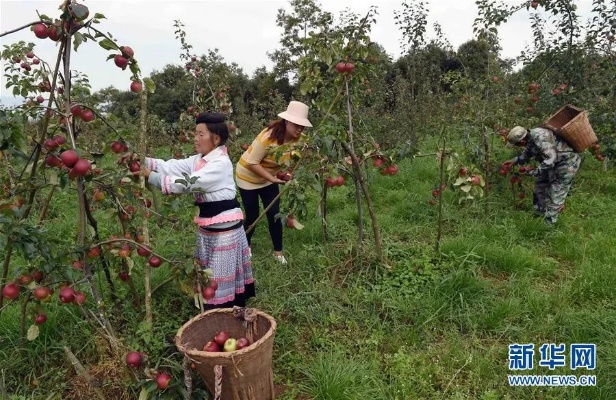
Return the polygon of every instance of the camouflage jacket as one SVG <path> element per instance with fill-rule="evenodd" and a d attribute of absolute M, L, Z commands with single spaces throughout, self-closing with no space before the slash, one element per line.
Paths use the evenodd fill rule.
<path fill-rule="evenodd" d="M 537 172 L 551 169 L 558 163 L 570 157 L 575 154 L 573 149 L 567 144 L 565 140 L 554 134 L 551 130 L 538 127 L 530 130 L 530 137 L 526 146 L 522 153 L 513 160 L 517 164 L 522 164 L 526 163 L 533 158 L 537 160 L 540 164 L 537 169 Z"/>

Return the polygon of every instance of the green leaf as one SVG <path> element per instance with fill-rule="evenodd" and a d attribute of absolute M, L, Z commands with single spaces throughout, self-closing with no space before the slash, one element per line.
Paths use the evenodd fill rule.
<path fill-rule="evenodd" d="M 106 18 L 103 14 L 99 13 L 95 13 L 94 17 L 92 18 L 97 19 L 106 19 Z"/>
<path fill-rule="evenodd" d="M 79 46 L 83 41 L 83 36 L 81 33 L 77 32 L 72 36 L 74 37 L 74 41 L 73 45 L 74 51 L 77 51 L 77 49 Z"/>
<path fill-rule="evenodd" d="M 453 184 L 454 186 L 458 186 L 463 184 L 464 183 L 468 182 L 468 178 L 466 177 L 458 177 L 454 183 Z"/>
<path fill-rule="evenodd" d="M 156 89 L 156 84 L 151 78 L 147 78 L 147 77 L 143 79 L 143 81 L 146 87 L 146 90 L 150 93 L 155 93 Z"/>
<path fill-rule="evenodd" d="M 103 48 L 107 50 L 116 50 L 119 48 L 118 47 L 114 42 L 109 39 L 105 38 L 99 42 L 99 45 Z"/>
<path fill-rule="evenodd" d="M 148 400 L 149 393 L 147 389 L 144 386 L 141 390 L 138 400 Z"/>
<path fill-rule="evenodd" d="M 89 11 L 88 7 L 85 6 L 74 2 L 69 6 L 72 14 L 78 21 L 81 21 L 85 19 L 89 16 Z"/>
<path fill-rule="evenodd" d="M 49 184 L 53 186 L 58 186 L 59 184 L 58 174 L 56 170 L 54 169 L 50 169 Z"/>
<path fill-rule="evenodd" d="M 131 62 L 129 66 L 130 70 L 133 74 L 138 75 L 140 71 L 140 69 L 138 64 L 133 58 L 133 62 Z"/>
<path fill-rule="evenodd" d="M 30 326 L 27 332 L 27 340 L 30 341 L 34 341 L 39 335 L 40 331 L 38 325 L 33 324 L 33 325 Z"/>
<path fill-rule="evenodd" d="M 130 274 L 134 266 L 134 260 L 130 257 L 125 258 L 128 269 L 128 273 Z"/>

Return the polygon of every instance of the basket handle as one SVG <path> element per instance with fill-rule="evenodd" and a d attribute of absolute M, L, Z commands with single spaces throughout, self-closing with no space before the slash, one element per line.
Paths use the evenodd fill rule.
<path fill-rule="evenodd" d="M 214 367 L 215 379 L 215 387 L 214 400 L 221 400 L 222 387 L 222 383 L 223 369 L 222 365 L 215 365 Z"/>

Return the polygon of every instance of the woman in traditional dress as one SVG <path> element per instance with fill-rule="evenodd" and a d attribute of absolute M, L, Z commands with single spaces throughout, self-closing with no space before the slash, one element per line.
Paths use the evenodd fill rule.
<path fill-rule="evenodd" d="M 237 306 L 244 307 L 248 298 L 255 296 L 254 280 L 251 265 L 251 255 L 243 225 L 243 213 L 237 200 L 232 163 L 227 153 L 226 143 L 228 136 L 228 129 L 223 113 L 202 113 L 197 116 L 194 142 L 196 154 L 185 159 L 164 160 L 146 157 L 144 175 L 149 183 L 159 188 L 164 195 L 193 193 L 200 213 L 193 220 L 198 225 L 195 258 L 203 269 L 210 268 L 213 273 L 210 279 L 218 284 L 214 297 L 206 300 L 206 309 L 230 307 Z"/>

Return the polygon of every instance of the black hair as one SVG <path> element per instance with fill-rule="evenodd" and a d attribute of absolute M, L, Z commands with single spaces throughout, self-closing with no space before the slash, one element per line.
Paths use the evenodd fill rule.
<path fill-rule="evenodd" d="M 219 136 L 221 140 L 220 145 L 224 145 L 228 139 L 229 133 L 227 124 L 225 122 L 225 118 L 224 114 L 216 112 L 204 112 L 197 115 L 195 123 L 197 125 L 201 123 L 204 123 L 209 131 Z"/>

